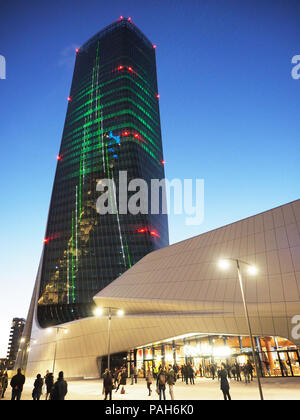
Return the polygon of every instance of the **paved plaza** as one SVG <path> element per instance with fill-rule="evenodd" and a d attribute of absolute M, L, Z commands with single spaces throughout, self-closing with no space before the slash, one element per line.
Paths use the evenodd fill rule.
<path fill-rule="evenodd" d="M 174 391 L 176 400 L 222 400 L 223 397 L 218 380 L 214 380 L 205 378 L 196 378 L 195 385 L 187 385 L 180 380 L 177 381 Z M 289 378 L 278 378 L 262 379 L 264 396 L 266 400 L 300 400 L 300 377 Z M 68 381 L 68 394 L 65 400 L 103 400 L 102 389 L 102 381 L 98 380 L 82 380 L 78 381 Z M 147 397 L 148 394 L 145 380 L 139 379 L 138 384 L 130 385 L 130 380 L 127 380 L 126 393 L 122 395 L 113 391 L 113 400 L 133 400 L 158 401 L 158 397 L 155 391 L 155 386 L 152 385 L 153 392 L 151 397 Z M 230 384 L 231 396 L 233 400 L 250 400 L 259 399 L 258 387 L 256 381 L 249 384 L 232 380 Z M 31 396 L 34 380 L 28 379 L 25 384 L 22 396 L 22 400 L 32 400 Z M 5 400 L 9 400 L 11 396 L 10 386 L 6 395 Z M 170 401 L 170 397 L 167 386 L 166 393 L 166 398 Z M 40 399 L 44 399 L 43 395 Z"/>

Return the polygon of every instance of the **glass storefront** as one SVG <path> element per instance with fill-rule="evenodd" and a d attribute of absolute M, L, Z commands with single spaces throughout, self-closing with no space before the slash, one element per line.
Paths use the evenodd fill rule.
<path fill-rule="evenodd" d="M 243 376 L 244 367 L 249 360 L 253 366 L 253 376 L 256 376 L 256 370 L 254 364 L 250 340 L 248 337 L 219 336 L 207 335 L 194 335 L 187 337 L 178 337 L 173 340 L 168 340 L 164 342 L 152 344 L 142 348 L 135 349 L 132 353 L 130 360 L 136 364 L 139 376 L 144 378 L 145 372 L 151 368 L 154 374 L 159 366 L 164 365 L 177 365 L 179 368 L 179 375 L 181 375 L 180 368 L 185 365 L 191 364 L 197 377 L 210 377 L 216 374 L 222 363 L 226 364 L 233 378 L 236 374 L 234 365 L 238 364 L 240 368 L 242 380 Z M 299 350 L 291 341 L 277 337 L 255 337 L 254 347 L 260 376 L 264 377 L 293 376 L 300 376 L 300 359 Z"/>

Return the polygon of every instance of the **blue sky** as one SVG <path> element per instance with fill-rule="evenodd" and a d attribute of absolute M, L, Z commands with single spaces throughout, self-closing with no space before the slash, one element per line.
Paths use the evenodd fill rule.
<path fill-rule="evenodd" d="M 170 240 L 175 242 L 299 198 L 299 157 L 300 81 L 291 78 L 292 57 L 300 53 L 300 5 L 298 1 L 232 0 L 191 0 L 105 1 L 101 0 L 17 1 L 0 3 L 0 54 L 5 56 L 7 64 L 7 80 L 0 80 L 1 200 L 0 284 L 1 288 L 0 323 L 0 357 L 5 356 L 11 319 L 15 316 L 26 317 L 42 247 L 51 191 L 66 110 L 74 63 L 74 50 L 103 27 L 118 19 L 120 15 L 131 16 L 134 22 L 156 46 L 161 119 L 167 178 L 203 178 L 205 182 L 205 217 L 203 225 L 191 227 L 185 225 L 183 216 L 171 216 L 169 220 Z"/>

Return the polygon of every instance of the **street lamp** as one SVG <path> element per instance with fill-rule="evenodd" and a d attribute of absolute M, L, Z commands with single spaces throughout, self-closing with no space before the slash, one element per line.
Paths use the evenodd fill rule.
<path fill-rule="evenodd" d="M 115 313 L 118 317 L 122 317 L 124 315 L 124 311 L 122 309 L 118 308 L 109 307 L 105 307 L 103 308 L 96 308 L 94 311 L 94 315 L 98 317 L 102 316 L 104 311 L 105 310 L 106 310 L 108 318 L 108 370 L 110 370 L 110 345 L 111 340 L 110 335 L 111 321 L 113 313 Z"/>
<path fill-rule="evenodd" d="M 242 260 L 233 258 L 227 258 L 220 260 L 218 264 L 219 268 L 224 270 L 230 268 L 230 261 L 234 261 L 236 264 L 237 272 L 241 291 L 244 309 L 246 321 L 247 321 L 248 330 L 250 339 L 252 352 L 257 374 L 258 387 L 261 400 L 264 400 L 263 395 L 261 383 L 259 375 L 259 367 L 255 355 L 252 332 L 250 322 L 248 310 L 244 292 L 243 281 L 240 266 L 241 264 L 245 264 L 248 268 L 248 273 L 251 275 L 255 275 L 258 271 L 256 267 Z"/>
<path fill-rule="evenodd" d="M 60 330 L 64 331 L 64 334 L 66 334 L 68 333 L 68 329 L 64 327 L 60 327 L 56 326 L 55 327 L 51 327 L 47 329 L 47 330 L 48 333 L 52 333 L 55 328 L 56 332 L 55 347 L 54 355 L 53 364 L 53 370 L 52 368 L 53 375 L 54 377 L 55 365 L 56 361 L 57 345 L 59 332 Z"/>

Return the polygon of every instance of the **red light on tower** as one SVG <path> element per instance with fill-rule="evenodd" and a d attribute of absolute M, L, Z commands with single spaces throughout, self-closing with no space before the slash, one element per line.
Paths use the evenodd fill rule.
<path fill-rule="evenodd" d="M 50 240 L 50 238 L 45 238 L 43 242 L 46 243 L 48 243 Z"/>
<path fill-rule="evenodd" d="M 133 71 L 132 67 L 128 67 L 128 69 L 130 72 L 134 72 Z"/>
<path fill-rule="evenodd" d="M 142 229 L 138 229 L 138 233 L 142 233 L 146 232 L 146 229 L 144 228 Z"/>
<path fill-rule="evenodd" d="M 123 16 L 120 16 L 120 20 L 123 20 Z"/>
<path fill-rule="evenodd" d="M 62 158 L 59 154 L 57 157 L 57 160 L 61 160 Z"/>
<path fill-rule="evenodd" d="M 156 98 L 159 99 L 160 97 L 160 95 L 158 94 L 156 94 Z"/>
<path fill-rule="evenodd" d="M 78 55 L 79 52 L 79 48 L 76 48 L 75 51 Z"/>
<path fill-rule="evenodd" d="M 71 102 L 71 97 L 69 97 L 67 98 L 68 102 Z"/>
<path fill-rule="evenodd" d="M 131 22 L 131 17 L 130 18 L 129 16 L 128 21 Z"/>
<path fill-rule="evenodd" d="M 153 45 L 153 49 L 156 49 L 158 47 L 155 45 Z"/>
<path fill-rule="evenodd" d="M 118 69 L 118 70 L 122 70 L 124 67 L 123 66 L 119 66 Z"/>
<path fill-rule="evenodd" d="M 166 162 L 163 160 L 161 162 L 162 165 L 165 165 Z"/>
<path fill-rule="evenodd" d="M 151 235 L 156 237 L 160 237 L 160 236 L 157 232 L 153 231 L 150 231 L 150 233 Z"/>

